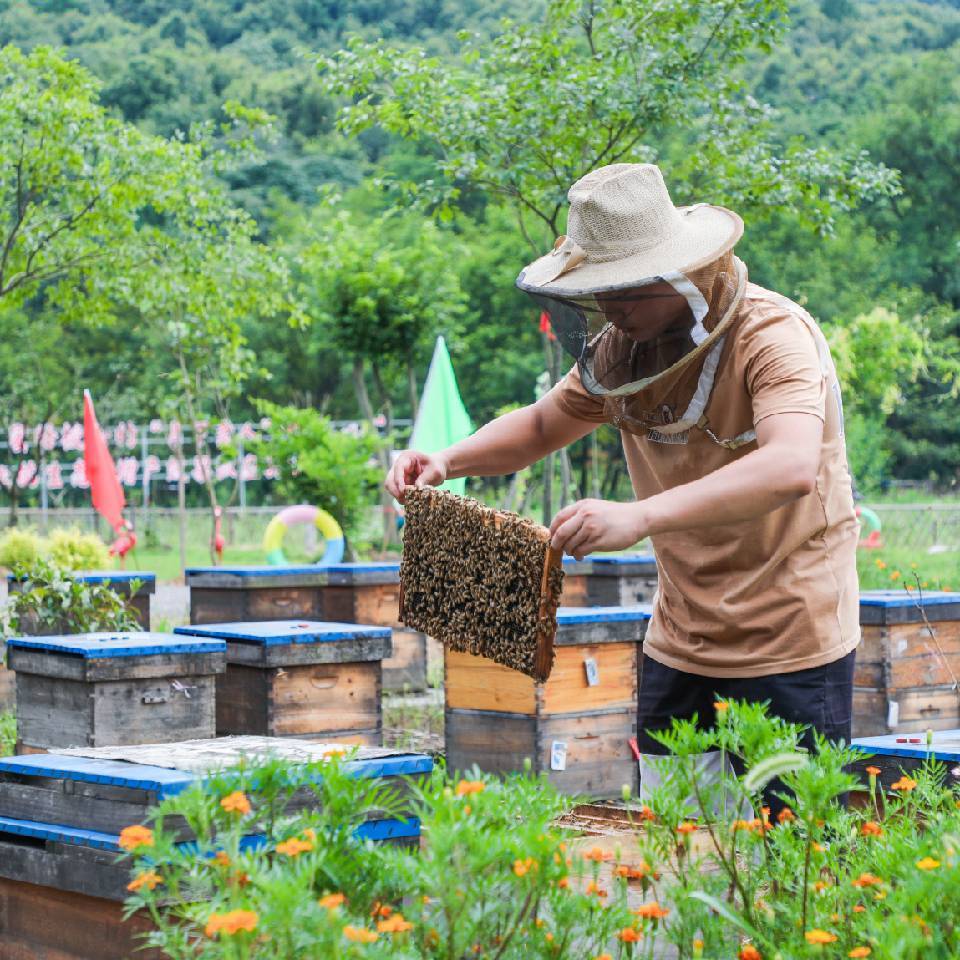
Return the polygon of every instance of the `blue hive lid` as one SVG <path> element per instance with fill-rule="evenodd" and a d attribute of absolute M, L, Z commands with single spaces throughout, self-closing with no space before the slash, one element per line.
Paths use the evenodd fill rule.
<path fill-rule="evenodd" d="M 399 572 L 400 566 L 400 561 L 377 561 L 375 562 L 350 562 L 333 564 L 322 568 L 332 573 L 374 573 Z"/>
<path fill-rule="evenodd" d="M 928 750 L 925 733 L 903 733 L 861 738 L 852 740 L 851 747 L 870 754 L 922 759 L 929 755 L 938 760 L 949 762 L 960 762 L 960 729 L 934 731 L 932 745 Z M 911 743 L 912 739 L 920 742 Z"/>
<path fill-rule="evenodd" d="M 349 623 L 296 620 L 280 620 L 257 622 L 238 622 L 177 627 L 174 632 L 179 635 L 215 638 L 268 646 L 323 643 L 357 639 L 379 639 L 391 637 L 392 632 L 389 627 L 364 625 Z"/>
<path fill-rule="evenodd" d="M 651 553 L 636 553 L 632 554 L 609 555 L 599 554 L 590 554 L 586 559 L 598 565 L 610 565 L 655 564 L 655 556 Z"/>
<path fill-rule="evenodd" d="M 0 773 L 119 786 L 153 792 L 160 798 L 180 793 L 198 779 L 206 779 L 203 775 L 189 771 L 117 760 L 92 758 L 66 754 L 39 754 L 0 758 Z M 374 778 L 423 774 L 432 772 L 434 762 L 427 754 L 400 754 L 345 761 L 350 773 L 359 778 Z"/>
<path fill-rule="evenodd" d="M 920 594 L 916 591 L 909 592 L 904 589 L 894 590 L 863 591 L 860 595 L 860 606 L 877 607 L 888 609 L 892 608 L 915 607 L 920 599 Z M 930 591 L 923 590 L 921 604 L 925 607 L 960 603 L 960 593 L 956 592 Z"/>
<path fill-rule="evenodd" d="M 174 634 L 146 632 L 104 632 L 73 635 L 33 637 L 14 637 L 7 640 L 7 647 L 12 649 L 48 651 L 54 653 L 78 656 L 84 659 L 135 657 L 170 654 L 206 654 L 226 651 L 226 645 L 222 640 L 195 638 L 188 640 Z"/>
<path fill-rule="evenodd" d="M 73 579 L 87 583 L 126 583 L 136 580 L 145 583 L 155 583 L 157 577 L 153 572 L 145 571 L 116 571 L 90 570 L 88 571 L 74 571 L 70 575 Z M 7 573 L 7 583 L 30 581 L 28 575 L 18 576 L 12 573 Z"/>
<path fill-rule="evenodd" d="M 560 607 L 557 611 L 557 622 L 559 627 L 588 623 L 619 622 L 640 622 L 649 620 L 652 615 L 652 607 L 649 603 L 629 606 L 566 607 Z"/>
<path fill-rule="evenodd" d="M 209 574 L 226 575 L 241 577 L 261 577 L 265 576 L 276 577 L 293 576 L 322 573 L 328 568 L 314 564 L 294 565 L 241 564 L 228 566 L 224 565 L 216 566 L 188 567 L 184 571 L 186 576 L 192 576 Z"/>

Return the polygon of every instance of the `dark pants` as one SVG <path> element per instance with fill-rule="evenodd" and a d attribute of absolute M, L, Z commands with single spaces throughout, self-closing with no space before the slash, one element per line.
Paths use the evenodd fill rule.
<path fill-rule="evenodd" d="M 814 745 L 812 730 L 816 730 L 831 740 L 850 742 L 852 729 L 852 710 L 855 651 L 829 664 L 795 672 L 748 678 L 715 678 L 698 676 L 665 666 L 644 655 L 642 662 L 638 714 L 638 741 L 641 754 L 663 756 L 668 751 L 648 734 L 652 731 L 670 729 L 672 719 L 691 719 L 696 713 L 700 726 L 709 727 L 715 723 L 714 701 L 729 699 L 768 702 L 770 714 L 809 727 L 801 740 L 801 746 L 812 749 Z M 784 788 L 775 781 L 764 795 L 774 817 L 785 804 L 772 793 Z"/>

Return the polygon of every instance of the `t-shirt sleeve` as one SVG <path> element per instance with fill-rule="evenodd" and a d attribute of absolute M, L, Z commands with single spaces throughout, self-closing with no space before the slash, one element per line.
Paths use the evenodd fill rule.
<path fill-rule="evenodd" d="M 801 319 L 784 312 L 764 318 L 745 338 L 744 371 L 747 390 L 751 398 L 754 425 L 772 415 L 787 413 L 802 413 L 814 415 L 824 421 L 827 386 L 813 333 Z"/>
<path fill-rule="evenodd" d="M 576 419 L 599 424 L 611 422 L 606 410 L 602 398 L 589 394 L 582 384 L 576 365 L 566 375 L 555 384 L 548 395 L 552 397 L 562 412 Z"/>

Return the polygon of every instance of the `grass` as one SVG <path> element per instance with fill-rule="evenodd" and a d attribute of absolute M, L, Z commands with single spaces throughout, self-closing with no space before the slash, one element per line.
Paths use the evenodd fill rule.
<path fill-rule="evenodd" d="M 15 715 L 11 712 L 0 713 L 0 756 L 5 756 L 12 755 L 14 751 L 16 739 L 16 722 Z"/>
<path fill-rule="evenodd" d="M 888 547 L 878 550 L 858 549 L 857 562 L 861 589 L 903 589 L 907 584 L 916 590 L 916 578 L 919 577 L 921 588 L 925 590 L 960 590 L 960 552 L 953 551 L 931 554 L 908 547 Z"/>

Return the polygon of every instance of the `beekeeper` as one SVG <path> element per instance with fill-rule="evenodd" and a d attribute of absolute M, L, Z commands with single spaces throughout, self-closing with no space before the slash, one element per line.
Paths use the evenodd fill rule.
<path fill-rule="evenodd" d="M 793 301 L 748 282 L 746 266 L 733 253 L 744 226 L 737 213 L 711 204 L 674 207 L 658 166 L 616 163 L 589 173 L 570 188 L 567 235 L 521 272 L 517 282 L 550 317 L 555 335 L 577 363 L 540 401 L 494 420 L 468 438 L 439 453 L 403 452 L 388 473 L 387 489 L 400 500 L 406 485 L 438 484 L 452 477 L 514 473 L 608 422 L 619 429 L 636 499 L 625 503 L 585 498 L 561 510 L 550 525 L 554 546 L 579 559 L 594 551 L 622 550 L 649 536 L 657 556 L 659 587 L 644 647 L 639 706 L 642 783 L 655 783 L 653 757 L 665 752 L 648 734 L 668 727 L 674 717 L 712 722 L 718 697 L 770 701 L 771 712 L 834 738 L 850 741 L 854 652 L 860 638 L 855 554 L 858 534 L 844 443 L 840 390 L 826 341 L 814 320 Z"/>

